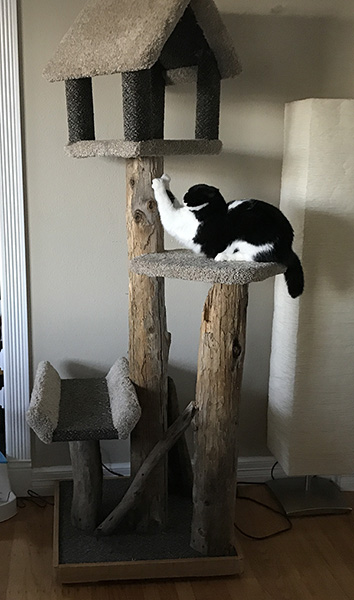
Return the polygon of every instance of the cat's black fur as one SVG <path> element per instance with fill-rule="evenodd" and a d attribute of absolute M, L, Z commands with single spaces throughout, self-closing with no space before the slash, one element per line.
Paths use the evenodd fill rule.
<path fill-rule="evenodd" d="M 271 244 L 272 248 L 256 254 L 253 260 L 260 262 L 275 262 L 283 264 L 287 267 L 285 278 L 290 296 L 295 298 L 303 292 L 304 286 L 304 279 L 302 267 L 299 259 L 292 249 L 292 244 L 294 235 L 292 227 L 286 217 L 279 209 L 268 203 L 255 199 L 245 200 L 235 205 L 226 203 L 223 197 L 217 188 L 203 184 L 199 184 L 190 188 L 184 197 L 184 202 L 191 210 L 204 204 L 208 205 L 192 212 L 200 224 L 192 241 L 201 246 L 201 250 L 208 258 L 214 258 L 236 240 L 241 240 L 257 246 Z"/>

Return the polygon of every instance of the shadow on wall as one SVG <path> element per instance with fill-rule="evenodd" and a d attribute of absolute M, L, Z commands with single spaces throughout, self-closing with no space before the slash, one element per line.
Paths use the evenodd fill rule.
<path fill-rule="evenodd" d="M 177 197 L 181 198 L 190 187 L 197 183 L 205 183 L 218 187 L 227 202 L 237 199 L 253 197 L 264 200 L 275 205 L 279 205 L 280 187 L 280 179 L 282 163 L 278 157 L 245 154 L 224 150 L 219 156 L 213 156 L 193 157 L 193 161 L 186 162 L 184 157 L 169 157 L 165 170 L 172 175 L 176 173 L 183 173 L 183 186 L 181 192 L 173 187 L 172 188 Z"/>
<path fill-rule="evenodd" d="M 268 99 L 278 104 L 308 97 L 321 97 L 326 92 L 324 83 L 327 76 L 328 38 L 337 21 L 333 18 L 313 18 L 294 16 L 239 15 L 232 13 L 224 13 L 222 17 L 232 38 L 243 69 L 242 73 L 235 78 L 222 81 L 222 111 L 225 104 L 231 102 L 237 116 L 237 103 L 244 99 L 250 102 Z M 182 87 L 178 86 L 168 87 L 168 95 L 177 97 L 182 96 L 182 101 L 190 106 L 190 97 L 194 97 L 195 91 L 192 85 Z M 179 118 L 178 123 L 179 127 L 183 126 Z"/>
<path fill-rule="evenodd" d="M 106 370 L 99 369 L 93 364 L 89 364 L 87 361 L 85 362 L 69 360 L 66 360 L 61 363 L 62 367 L 66 374 L 65 378 L 69 379 L 76 378 L 97 378 L 104 377 L 107 373 L 110 367 Z"/>
<path fill-rule="evenodd" d="M 235 188 L 235 197 L 258 197 L 277 205 L 279 197 L 283 142 L 284 103 L 308 97 L 321 97 L 326 95 L 327 59 L 327 38 L 335 20 L 328 18 L 305 18 L 294 16 L 273 16 L 224 14 L 223 18 L 231 35 L 243 67 L 243 72 L 236 78 L 223 81 L 220 127 L 220 138 L 223 142 L 224 149 L 220 156 L 193 157 L 189 162 L 183 157 L 168 158 L 178 170 L 186 176 L 186 188 L 195 183 L 196 172 L 207 173 L 208 182 L 218 186 L 222 191 L 222 179 Z M 181 127 L 185 137 L 194 137 L 190 124 L 195 92 L 193 86 L 172 86 L 167 89 L 167 110 L 166 137 L 181 137 Z"/>
<path fill-rule="evenodd" d="M 69 447 L 67 442 L 57 442 L 50 444 L 45 444 L 39 440 L 39 439 L 31 430 L 32 442 L 32 466 L 35 468 L 48 467 L 52 467 L 70 464 L 70 460 Z"/>
<path fill-rule="evenodd" d="M 225 151 L 221 157 L 219 175 L 227 181 L 229 179 L 232 188 L 235 187 L 235 192 L 232 192 L 232 196 L 225 198 L 227 202 L 237 199 L 248 197 L 261 199 L 277 206 L 279 205 L 280 191 L 280 183 L 282 162 L 279 158 L 270 156 L 259 156 L 256 154 L 251 155 L 236 153 Z"/>
<path fill-rule="evenodd" d="M 185 369 L 170 362 L 168 370 L 168 374 L 173 380 L 176 386 L 180 412 L 182 412 L 188 403 L 195 398 L 196 376 L 196 372 Z M 193 457 L 193 423 L 187 430 L 185 434 L 191 457 Z"/>
<path fill-rule="evenodd" d="M 173 379 L 176 386 L 179 400 L 180 410 L 183 411 L 185 407 L 190 401 L 194 399 L 195 395 L 196 378 L 197 376 L 196 372 L 182 368 L 178 364 L 178 366 L 172 362 L 169 363 L 168 372 L 169 376 Z"/>
<path fill-rule="evenodd" d="M 283 103 L 307 97 L 317 97 L 323 94 L 323 83 L 327 73 L 326 65 L 328 32 L 335 19 L 331 18 L 309 18 L 297 16 L 271 15 L 246 15 L 224 14 L 223 18 L 232 37 L 243 68 L 243 73 L 233 81 L 234 90 L 240 98 L 245 97 L 249 100 L 266 98 Z"/>
<path fill-rule="evenodd" d="M 222 100 L 227 112 L 220 117 L 223 130 L 223 119 L 227 119 L 222 137 L 224 144 L 234 148 L 235 154 L 223 154 L 220 158 L 220 168 L 223 173 L 232 172 L 236 186 L 241 186 L 243 195 L 253 194 L 274 204 L 278 204 L 281 175 L 283 127 L 283 108 L 285 103 L 308 97 L 346 97 L 348 90 L 343 73 L 346 69 L 346 62 L 341 63 L 341 55 L 333 41 L 333 31 L 340 33 L 342 25 L 334 18 L 306 18 L 291 16 L 267 16 L 227 14 L 223 17 L 232 37 L 243 68 L 243 73 L 235 79 L 224 82 Z M 256 378 L 258 389 L 254 389 L 254 372 L 257 367 L 257 354 L 247 344 L 240 418 L 241 454 L 254 454 L 255 439 L 260 446 L 265 445 L 267 390 L 268 376 L 265 369 Z M 354 236 L 351 228 L 339 219 L 317 214 L 309 218 L 316 219 L 316 227 L 323 232 L 323 237 L 315 237 L 330 245 L 338 245 L 338 240 L 348 239 L 348 255 L 338 258 L 344 267 L 339 274 L 334 262 L 327 264 L 320 247 L 315 248 L 311 261 L 315 279 L 306 273 L 306 291 L 310 298 L 317 279 L 324 277 L 339 291 L 351 287 L 353 283 L 353 270 L 348 262 L 353 255 Z M 259 305 L 259 311 L 264 321 L 258 329 L 254 321 L 258 313 L 254 310 L 249 310 L 248 335 L 264 344 L 266 324 L 271 322 L 271 311 Z M 341 66 L 342 76 L 336 74 L 338 83 L 337 87 L 332 84 L 333 65 Z M 250 297 L 257 292 L 253 286 L 250 291 Z M 260 292 L 264 303 L 265 295 L 263 288 Z M 265 359 L 265 347 L 259 357 Z M 233 111 L 232 121 L 227 113 Z M 262 394 L 262 380 L 265 389 Z M 347 73 L 351 76 L 351 66 Z M 335 57 L 330 55 L 331 48 Z"/>
<path fill-rule="evenodd" d="M 248 388 L 243 390 L 240 411 L 239 419 L 242 424 L 242 428 L 239 432 L 239 447 L 242 449 L 241 456 L 262 455 L 266 453 L 264 446 L 264 440 L 266 436 L 266 395 L 257 390 Z M 188 403 L 195 398 L 196 372 L 181 368 L 175 365 L 169 365 L 169 374 L 176 384 L 179 403 L 180 412 L 182 412 Z M 190 453 L 191 458 L 193 458 L 194 449 L 193 440 L 193 424 L 186 430 L 186 438 Z M 254 430 L 254 434 L 250 436 L 247 432 Z"/>

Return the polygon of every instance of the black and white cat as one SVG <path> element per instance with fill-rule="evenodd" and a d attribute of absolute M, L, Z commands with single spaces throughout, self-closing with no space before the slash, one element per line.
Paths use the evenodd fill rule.
<path fill-rule="evenodd" d="M 181 206 L 169 189 L 170 176 L 164 175 L 160 178 L 153 179 L 152 185 L 163 227 L 184 246 L 198 254 L 202 254 L 217 261 L 234 261 L 278 262 L 286 266 L 285 278 L 290 296 L 295 298 L 303 292 L 304 286 L 303 270 L 299 259 L 292 249 L 293 230 L 288 220 L 279 209 L 265 202 L 255 199 L 235 201 L 227 204 L 217 188 L 204 184 L 193 185 L 185 195 Z"/>

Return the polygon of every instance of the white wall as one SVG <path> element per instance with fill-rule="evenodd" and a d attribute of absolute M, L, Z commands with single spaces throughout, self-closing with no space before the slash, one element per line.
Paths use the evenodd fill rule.
<path fill-rule="evenodd" d="M 63 150 L 67 137 L 64 87 L 62 83 L 48 84 L 40 73 L 86 0 L 22 0 L 20 4 L 23 78 L 23 96 L 31 325 L 31 340 L 33 373 L 40 359 L 50 360 L 63 377 L 102 375 L 118 357 L 127 351 L 127 257 L 125 235 L 125 169 L 123 160 L 98 158 L 82 160 L 67 159 Z M 288 1 L 276 6 L 273 2 L 243 2 L 236 0 L 216 0 L 233 38 L 244 69 L 241 77 L 223 82 L 220 137 L 224 144 L 223 154 L 216 157 L 166 157 L 165 169 L 172 176 L 175 195 L 181 195 L 193 183 L 206 182 L 220 187 L 227 200 L 251 195 L 278 205 L 282 154 L 283 110 L 285 102 L 306 97 L 340 97 L 353 95 L 354 26 L 352 21 L 329 17 L 344 5 L 336 0 L 310 0 L 302 7 L 308 13 L 311 6 L 316 17 L 310 18 L 296 14 L 297 3 Z M 273 293 L 273 280 L 250 286 L 247 350 L 240 422 L 240 454 L 248 456 L 267 454 L 265 431 Z M 201 310 L 209 285 L 167 279 L 166 284 L 168 326 L 172 334 L 170 370 L 177 384 L 182 406 L 193 396 Z M 94 79 L 97 135 L 102 138 L 121 137 L 120 77 L 113 76 Z M 166 137 L 191 137 L 193 133 L 195 99 L 193 85 L 168 90 Z M 33 449 L 34 466 L 68 463 L 67 447 L 60 444 L 46 447 L 36 440 Z M 121 462 L 129 459 L 127 442 L 104 443 L 104 460 Z M 174 242 L 168 237 L 165 246 L 174 247 Z M 243 14 L 251 4 L 254 14 Z"/>

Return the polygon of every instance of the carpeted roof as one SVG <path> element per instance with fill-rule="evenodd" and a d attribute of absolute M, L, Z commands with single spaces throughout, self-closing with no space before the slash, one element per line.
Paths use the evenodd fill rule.
<path fill-rule="evenodd" d="M 230 37 L 215 5 L 213 0 L 89 0 L 61 41 L 54 56 L 46 66 L 43 74 L 49 81 L 55 81 L 146 69 L 151 67 L 158 59 L 163 47 L 188 5 L 191 7 L 208 43 L 215 55 L 222 79 L 238 75 L 241 69 Z"/>

